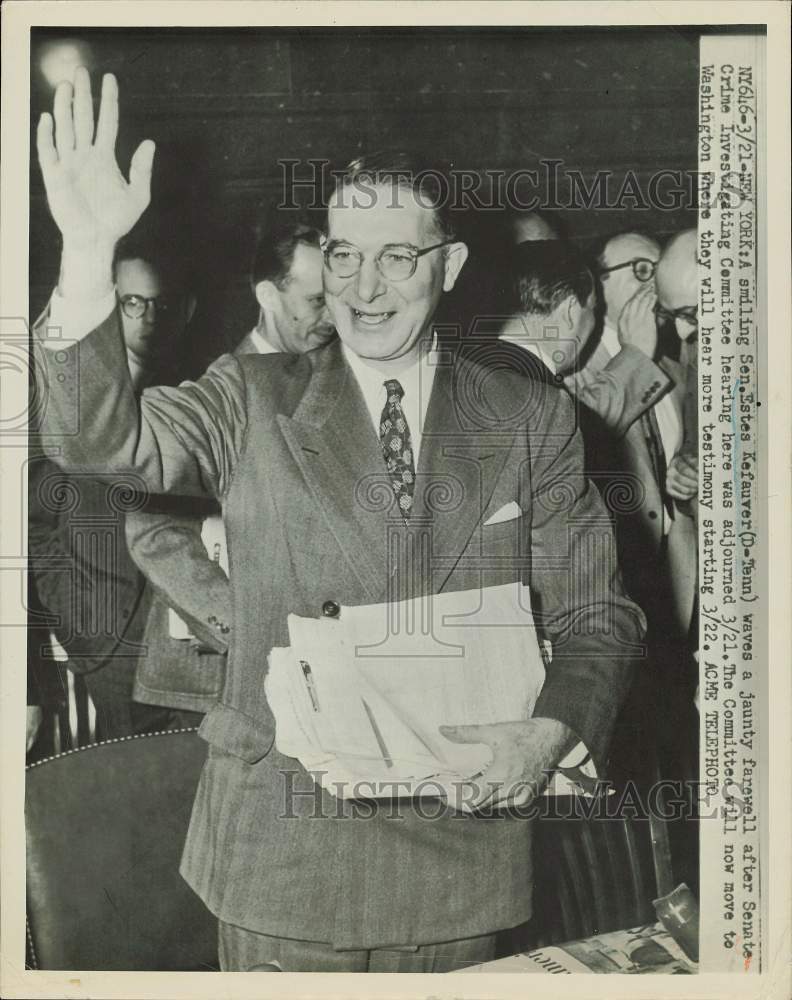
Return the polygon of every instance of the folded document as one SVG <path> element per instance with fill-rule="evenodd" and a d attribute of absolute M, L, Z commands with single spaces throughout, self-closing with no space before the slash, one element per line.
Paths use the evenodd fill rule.
<path fill-rule="evenodd" d="M 337 618 L 288 617 L 290 647 L 272 649 L 265 690 L 276 721 L 276 746 L 281 753 L 298 759 L 329 791 L 340 798 L 365 797 L 375 798 L 441 794 L 451 786 L 483 773 L 491 762 L 491 749 L 485 744 L 459 744 L 443 738 L 440 725 L 481 724 L 529 719 L 545 678 L 545 667 L 527 597 L 527 589 L 510 584 L 499 587 L 426 596 L 403 602 L 342 608 Z M 582 744 L 571 753 L 551 783 L 552 794 L 579 793 L 595 784 L 592 764 L 568 769 L 566 765 L 588 757 Z"/>

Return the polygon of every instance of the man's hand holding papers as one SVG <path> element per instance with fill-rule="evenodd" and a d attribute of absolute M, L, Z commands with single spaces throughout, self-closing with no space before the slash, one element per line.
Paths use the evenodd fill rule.
<path fill-rule="evenodd" d="M 440 731 L 446 738 L 455 742 L 485 744 L 491 748 L 493 756 L 491 765 L 479 776 L 470 779 L 466 803 L 473 809 L 501 806 L 525 806 L 544 790 L 550 775 L 578 742 L 577 737 L 567 726 L 557 720 L 546 718 L 532 718 L 524 721 L 506 722 L 484 725 L 441 726 Z"/>
<path fill-rule="evenodd" d="M 291 647 L 272 649 L 265 683 L 268 700 L 276 720 L 276 745 L 281 753 L 297 758 L 319 784 L 339 798 L 446 797 L 454 807 L 468 811 L 488 805 L 524 804 L 546 784 L 545 770 L 553 770 L 578 740 L 567 727 L 553 719 L 531 717 L 545 678 L 545 668 L 526 591 L 512 584 L 474 591 L 457 592 L 362 607 L 343 607 L 338 618 L 288 618 Z M 576 762 L 585 755 L 585 748 L 578 744 Z"/>

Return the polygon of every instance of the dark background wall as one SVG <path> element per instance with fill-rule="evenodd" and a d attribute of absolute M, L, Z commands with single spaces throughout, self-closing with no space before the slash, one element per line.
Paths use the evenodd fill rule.
<path fill-rule="evenodd" d="M 589 185 L 598 171 L 612 171 L 605 194 L 612 207 L 564 208 L 561 213 L 572 236 L 582 241 L 634 227 L 663 236 L 696 223 L 689 190 L 676 208 L 642 207 L 652 175 L 661 170 L 679 171 L 691 178 L 696 166 L 698 34 L 675 29 L 465 30 L 191 30 L 73 30 L 68 34 L 37 29 L 31 39 L 32 123 L 52 103 L 52 90 L 38 67 L 46 47 L 66 39 L 81 41 L 97 89 L 101 73 L 112 69 L 120 80 L 121 98 L 120 165 L 126 170 L 133 147 L 145 136 L 157 141 L 152 212 L 161 213 L 175 230 L 187 226 L 200 274 L 202 332 L 209 352 L 240 339 L 257 313 L 244 278 L 262 206 L 283 196 L 283 159 L 299 160 L 296 175 L 308 178 L 310 158 L 326 159 L 340 167 L 361 150 L 408 144 L 449 157 L 457 167 L 481 170 L 539 169 L 539 186 L 522 193 L 548 199 L 541 160 L 560 160 L 559 174 L 578 169 Z M 31 163 L 30 275 L 32 315 L 44 305 L 57 273 L 58 235 L 48 216 L 35 156 Z M 630 172 L 638 179 L 639 197 L 630 198 L 621 187 Z M 560 185 L 558 205 L 568 202 L 568 185 Z M 672 204 L 671 181 L 658 190 Z"/>

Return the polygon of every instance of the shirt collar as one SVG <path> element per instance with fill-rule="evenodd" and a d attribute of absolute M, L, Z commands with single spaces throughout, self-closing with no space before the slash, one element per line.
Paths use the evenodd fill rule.
<path fill-rule="evenodd" d="M 609 354 L 611 358 L 616 356 L 621 351 L 621 345 L 619 341 L 617 329 L 605 319 L 600 342 L 605 349 Z"/>
<path fill-rule="evenodd" d="M 365 359 L 358 356 L 342 342 L 341 347 L 344 358 L 352 370 L 364 394 L 374 391 L 384 390 L 384 383 L 391 378 L 400 382 L 406 394 L 411 391 L 417 392 L 420 385 L 422 392 L 431 389 L 437 364 L 437 334 L 433 333 L 431 346 L 420 354 L 409 367 L 400 370 L 396 365 L 392 374 L 380 367 L 374 367 Z"/>
<path fill-rule="evenodd" d="M 553 375 L 557 374 L 557 366 L 552 356 L 552 351 L 546 348 L 543 343 L 532 338 L 528 326 L 520 315 L 512 318 L 505 326 L 498 339 L 516 345 L 535 356 Z"/>
<path fill-rule="evenodd" d="M 278 353 L 275 349 L 257 327 L 254 327 L 250 334 L 251 339 L 258 352 L 262 354 Z"/>

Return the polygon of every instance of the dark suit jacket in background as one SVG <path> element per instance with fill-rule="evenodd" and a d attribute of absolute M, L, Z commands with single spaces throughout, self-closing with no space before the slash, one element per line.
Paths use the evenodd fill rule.
<path fill-rule="evenodd" d="M 531 822 L 517 818 L 488 819 L 450 812 L 429 819 L 407 802 L 394 815 L 386 803 L 365 819 L 354 815 L 354 806 L 318 789 L 299 764 L 274 749 L 275 724 L 264 693 L 267 652 L 288 643 L 287 614 L 317 616 L 327 599 L 353 605 L 522 581 L 530 585 L 535 617 L 555 650 L 535 714 L 560 719 L 584 741 L 602 770 L 615 714 L 642 648 L 643 616 L 622 592 L 608 516 L 596 491 L 582 474 L 582 447 L 568 394 L 506 372 L 487 373 L 474 363 L 449 359 L 438 368 L 427 412 L 409 528 L 397 513 L 377 436 L 360 390 L 337 342 L 303 356 L 225 356 L 196 383 L 144 392 L 141 419 L 127 379 L 115 316 L 65 354 L 46 351 L 50 386 L 47 429 L 56 436 L 80 408 L 85 417 L 81 436 L 59 440 L 65 466 L 98 470 L 134 469 L 153 492 L 217 497 L 222 503 L 229 544 L 233 634 L 223 695 L 201 726 L 211 751 L 198 791 L 181 870 L 218 918 L 265 934 L 331 942 L 339 949 L 427 943 L 486 933 L 525 921 L 531 913 Z M 516 501 L 524 514 L 512 521 L 484 524 L 500 508 Z M 419 536 L 432 545 L 428 561 L 413 558 Z"/>
<path fill-rule="evenodd" d="M 134 699 L 142 703 L 201 713 L 205 713 L 218 701 L 224 681 L 231 617 L 229 583 L 221 567 L 207 556 L 200 534 L 203 517 L 221 513 L 217 504 L 204 498 L 163 497 L 151 496 L 144 508 L 127 516 L 126 537 L 131 556 L 152 586 L 153 594 L 144 634 L 146 653 L 138 659 L 134 689 Z M 186 622 L 196 639 L 176 639 L 170 635 L 170 607 Z"/>

